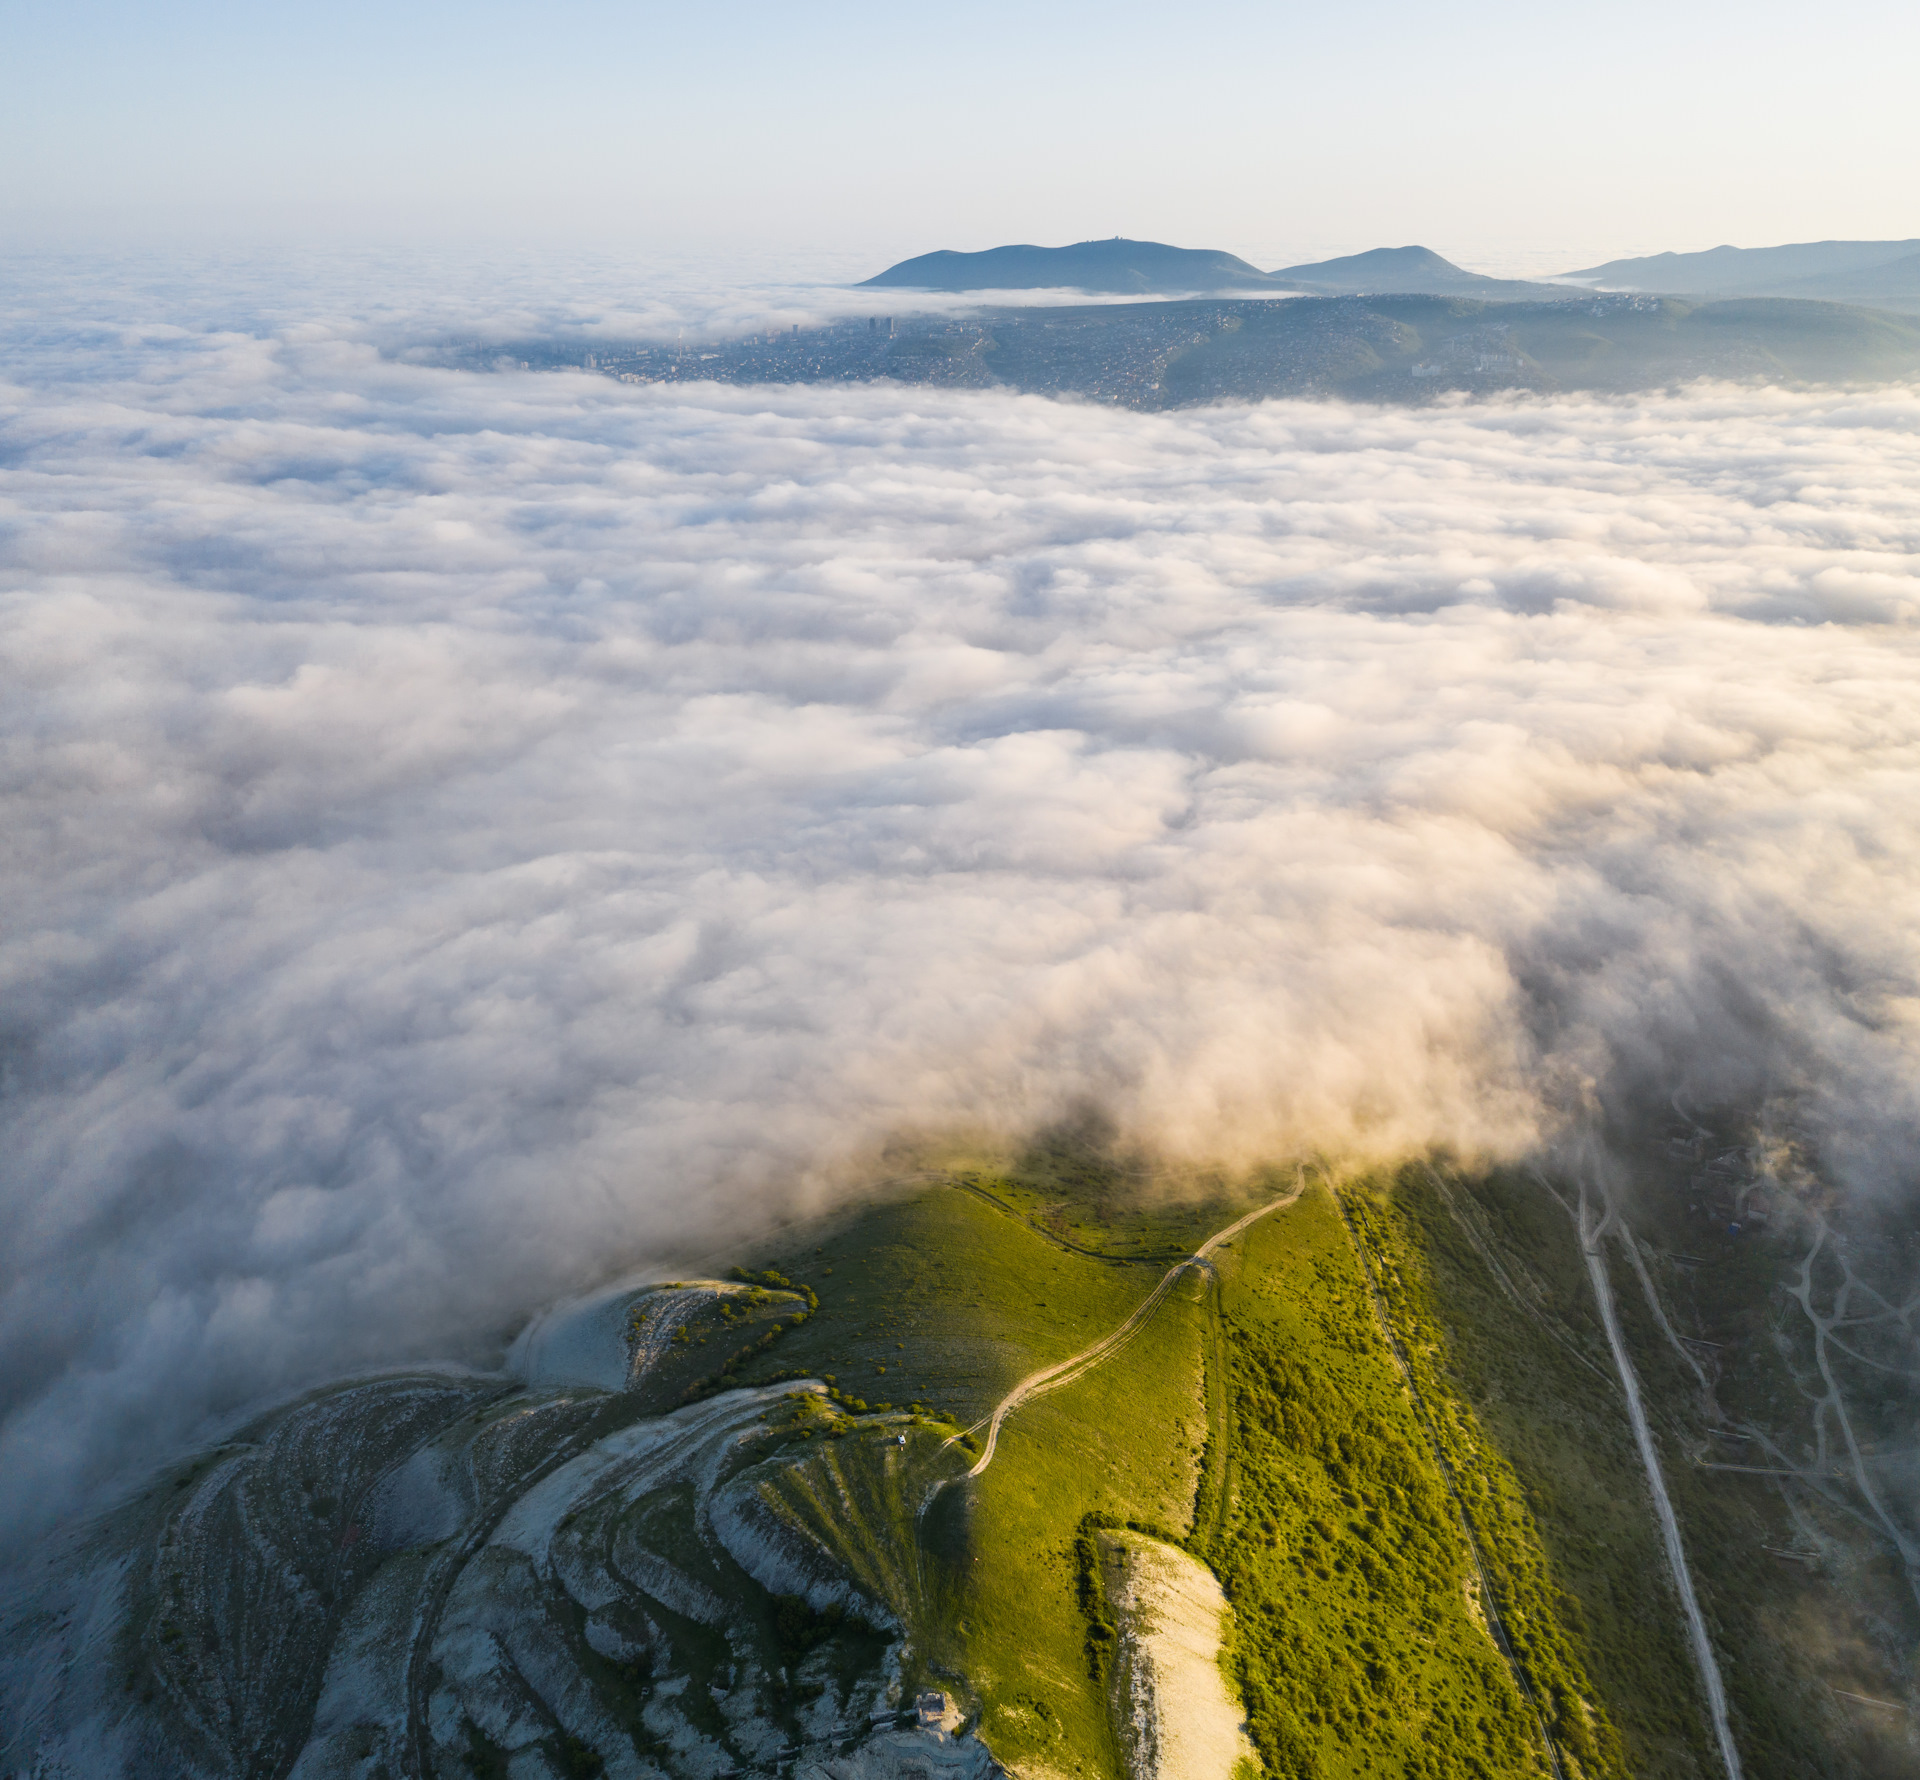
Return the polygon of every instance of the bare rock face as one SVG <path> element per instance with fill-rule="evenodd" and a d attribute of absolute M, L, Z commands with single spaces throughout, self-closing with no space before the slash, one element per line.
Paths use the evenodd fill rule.
<path fill-rule="evenodd" d="M 952 1736 L 938 1730 L 901 1730 L 876 1735 L 845 1756 L 822 1761 L 800 1761 L 794 1771 L 794 1780 L 992 1780 L 1005 1774 L 981 1741 L 971 1736 Z"/>
<path fill-rule="evenodd" d="M 1106 1588 L 1119 1620 L 1120 1638 L 1113 1679 L 1114 1717 L 1132 1780 L 1230 1780 L 1237 1760 L 1252 1753 L 1242 1730 L 1242 1714 L 1230 1695 L 1218 1662 L 1229 1607 L 1214 1575 L 1187 1553 L 1142 1534 L 1111 1531 L 1100 1536 Z"/>
<path fill-rule="evenodd" d="M 326 1389 L 289 1405 L 65 1541 L 0 1606 L 0 1772 L 25 1759 L 37 1780 L 206 1780 L 271 1771 L 298 1780 L 362 1780 L 406 1770 L 556 1772 L 596 1755 L 608 1780 L 694 1780 L 771 1766 L 789 1736 L 828 1746 L 895 1714 L 901 1645 L 891 1618 L 783 1521 L 768 1525 L 818 1572 L 812 1592 L 843 1611 L 817 1626 L 798 1614 L 796 1648 L 772 1638 L 764 1590 L 730 1555 L 709 1513 L 743 1469 L 765 1480 L 788 1392 L 776 1387 L 728 1391 L 660 1414 L 630 1414 L 604 1390 L 453 1374 L 391 1374 Z M 916 1734 L 925 1780 L 971 1780 L 986 1752 Z M 585 1328 L 624 1366 L 633 1320 L 625 1312 Z M 899 1435 L 872 1434 L 877 1475 L 897 1464 Z M 792 1495 L 804 1502 L 819 1458 L 803 1449 Z M 841 1467 L 861 1437 L 835 1444 Z M 763 1562 L 774 1583 L 803 1592 Z"/>

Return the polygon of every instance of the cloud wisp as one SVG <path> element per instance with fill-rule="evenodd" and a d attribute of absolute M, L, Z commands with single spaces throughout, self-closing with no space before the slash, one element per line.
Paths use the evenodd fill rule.
<path fill-rule="evenodd" d="M 3 799 L 0 1519 L 27 1528 L 239 1403 L 347 1368 L 431 1353 L 482 1354 L 535 1305 L 614 1266 L 672 1254 L 830 1193 L 891 1132 L 957 1124 L 1015 1129 L 1090 1098 L 1169 1155 L 1236 1161 L 1285 1150 L 1522 1152 L 1574 1108 L 1652 1094 L 1801 1094 L 1834 1166 L 1863 1189 L 1902 1187 L 1920 1026 L 1920 391 L 1812 395 L 1712 388 L 1631 404 L 1539 400 L 1411 412 L 1283 403 L 1146 417 L 1021 397 L 894 390 L 631 388 L 584 376 L 480 376 L 399 364 L 347 333 L 307 324 L 261 335 L 148 330 L 85 353 L 30 354 L 0 438 L 0 795 Z"/>

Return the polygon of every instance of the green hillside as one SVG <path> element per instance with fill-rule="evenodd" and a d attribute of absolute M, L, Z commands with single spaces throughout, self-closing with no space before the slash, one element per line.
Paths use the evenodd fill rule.
<path fill-rule="evenodd" d="M 407 1373 L 338 1386 L 282 1408 L 85 1532 L 7 1612 L 8 1647 L 34 1654 L 6 1677 L 8 1759 L 31 1747 L 77 1771 L 186 1774 L 775 1776 L 839 1753 L 888 1780 L 934 1758 L 977 1780 L 990 1756 L 1024 1780 L 1144 1780 L 1142 1736 L 1178 1733 L 1200 1661 L 1232 1722 L 1210 1721 L 1219 1780 L 1361 1776 L 1705 1779 L 1722 1771 L 1571 1207 L 1542 1180 L 1429 1168 L 1336 1183 L 1314 1170 L 1170 1182 L 1080 1132 L 1053 1133 L 1020 1156 L 930 1171 L 893 1196 L 741 1248 L 729 1281 L 664 1281 L 564 1307 L 518 1377 Z M 1647 1398 L 1747 1775 L 1871 1780 L 1912 1771 L 1911 1699 L 1920 1620 L 1892 1545 L 1849 1491 L 1795 1456 L 1808 1347 L 1782 1319 L 1808 1231 L 1782 1216 L 1753 1235 L 1707 1223 L 1649 1226 L 1644 1254 L 1609 1240 L 1620 1320 Z M 1175 1670 L 1150 1612 L 1115 1594 L 1115 1529 L 1226 1597 Z M 1866 1370 L 1847 1381 L 1845 1411 L 1884 1445 L 1897 1435 L 1906 1398 Z M 910 1706 L 932 1688 L 969 1736 L 929 1743 Z M 539 1353 L 592 1362 L 625 1386 L 583 1386 L 540 1371 Z M 1851 1337 L 1888 1367 L 1905 1325 Z"/>

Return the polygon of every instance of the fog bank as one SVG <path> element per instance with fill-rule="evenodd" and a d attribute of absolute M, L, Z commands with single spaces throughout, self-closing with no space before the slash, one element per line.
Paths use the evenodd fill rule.
<path fill-rule="evenodd" d="M 472 376 L 395 363 L 354 331 L 311 320 L 250 333 L 154 328 L 22 341 L 0 446 L 0 761 L 5 917 L 0 939 L 0 1520 L 29 1528 L 241 1402 L 358 1364 L 477 1352 L 551 1295 L 839 1192 L 877 1140 L 950 1122 L 1013 1129 L 1094 1098 L 1130 1136 L 1175 1156 L 1240 1161 L 1281 1151 L 1522 1153 L 1573 1119 L 1682 1090 L 1699 1104 L 1790 1091 L 1856 1190 L 1903 1191 L 1914 1132 L 1920 914 L 1920 396 L 1709 389 L 1630 404 L 1534 401 L 1407 412 L 1282 403 L 1146 417 L 1026 398 L 893 390 L 634 388 L 583 376 Z"/>

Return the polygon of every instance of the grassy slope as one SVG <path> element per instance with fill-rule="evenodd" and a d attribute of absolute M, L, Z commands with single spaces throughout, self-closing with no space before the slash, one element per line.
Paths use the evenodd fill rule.
<path fill-rule="evenodd" d="M 905 1200 L 865 1209 L 776 1252 L 785 1272 L 817 1291 L 820 1311 L 738 1375 L 747 1384 L 781 1371 L 815 1371 L 870 1405 L 923 1403 L 966 1424 L 980 1418 L 1024 1374 L 1076 1352 L 1125 1319 L 1158 1279 L 1160 1268 L 1114 1264 L 1074 1255 L 975 1194 L 938 1186 Z"/>
<path fill-rule="evenodd" d="M 1089 1513 L 1187 1534 L 1241 1603 L 1240 1680 L 1271 1766 L 1296 1773 L 1519 1774 L 1541 1766 L 1531 1713 L 1473 1605 L 1468 1555 L 1441 1473 L 1372 1315 L 1363 1273 L 1327 1194 L 1263 1222 L 1219 1256 L 1219 1282 L 1186 1282 L 1129 1348 L 1087 1377 L 1016 1412 L 986 1477 L 942 1495 L 918 1534 L 927 1563 L 916 1674 L 959 1677 L 995 1753 L 1021 1771 L 1113 1777 L 1119 1762 L 1079 1596 L 1074 1534 Z M 847 1218 L 783 1252 L 781 1265 L 820 1293 L 821 1312 L 739 1376 L 810 1368 L 897 1404 L 923 1402 L 972 1422 L 1026 1372 L 1076 1351 L 1121 1320 L 1161 1273 L 1163 1255 L 1189 1249 L 1238 1209 L 1223 1202 L 1128 1214 L 1115 1183 L 1076 1172 L 1071 1156 L 1040 1156 L 1011 1177 L 976 1175 Z M 1568 1644 L 1579 1615 L 1545 1579 L 1548 1564 L 1514 1482 L 1501 1547 L 1531 1625 L 1537 1681 L 1572 1673 L 1564 1707 L 1599 1728 L 1598 1743 L 1563 1722 L 1594 1774 L 1614 1771 L 1607 1710 Z M 903 1524 L 916 1493 L 859 1482 L 882 1450 L 850 1438 L 834 1451 L 855 1496 L 890 1501 Z M 1425 1379 L 1436 1402 L 1458 1398 L 1454 1379 Z M 1399 1233 L 1413 1277 L 1412 1245 L 1431 1236 L 1406 1223 Z M 1127 1266 L 1075 1247 L 1156 1259 Z M 1448 1425 L 1478 1426 L 1460 1399 Z"/>
<path fill-rule="evenodd" d="M 1233 1244 L 1222 1266 L 1223 1310 L 1230 1333 L 1230 1412 L 1233 1476 L 1223 1532 L 1195 1541 L 1225 1583 L 1237 1616 L 1233 1661 L 1263 1763 L 1278 1775 L 1517 1775 L 1546 1771 L 1531 1715 L 1470 1603 L 1468 1554 L 1439 1471 L 1370 1308 L 1359 1265 L 1329 1194 L 1319 1188 Z"/>
<path fill-rule="evenodd" d="M 1623 1735 L 1634 1774 L 1718 1775 L 1619 1395 L 1572 1355 L 1604 1368 L 1606 1355 L 1569 1219 L 1533 1181 L 1504 1175 L 1453 1183 L 1454 1212 L 1415 1170 L 1396 1184 L 1393 1211 L 1427 1258 L 1434 1320 L 1446 1332 L 1442 1362 L 1521 1482 L 1562 1586 L 1575 1596 L 1592 1674 Z M 1786 1495 L 1772 1479 L 1700 1468 L 1698 1455 L 1744 1457 L 1743 1448 L 1713 1439 L 1696 1379 L 1657 1330 L 1625 1256 L 1609 1248 L 1617 1303 L 1663 1453 L 1663 1464 L 1729 1693 L 1736 1736 L 1749 1780 L 1886 1776 L 1912 1771 L 1899 1715 L 1845 1711 L 1827 1684 L 1883 1698 L 1900 1687 L 1873 1639 L 1847 1629 L 1864 1622 L 1903 1629 L 1884 1642 L 1913 1649 L 1913 1609 L 1885 1579 L 1852 1572 L 1835 1578 L 1769 1556 L 1764 1547 L 1801 1547 L 1808 1522 L 1847 1536 L 1846 1523 L 1809 1491 Z M 1664 1269 L 1669 1315 L 1726 1343 L 1719 1400 L 1734 1415 L 1786 1407 L 1794 1393 L 1765 1334 L 1769 1281 L 1794 1250 L 1725 1240 L 1697 1227 L 1667 1233 L 1673 1246 L 1720 1263 L 1700 1272 Z M 1515 1307 L 1467 1236 L 1470 1227 L 1532 1308 Z"/>
<path fill-rule="evenodd" d="M 1200 1355 L 1205 1320 L 1197 1284 L 1177 1290 L 1135 1340 L 1086 1378 L 1024 1406 L 1008 1423 L 988 1474 L 945 1493 L 926 1521 L 929 1614 L 919 1627 L 919 1659 L 934 1682 L 961 1673 L 995 1751 L 1025 1767 L 1113 1777 L 1119 1769 L 1099 1686 L 1088 1671 L 1072 1544 L 1086 1512 L 1185 1526 L 1204 1429 Z M 1163 1256 L 1184 1252 L 1235 1215 L 1236 1204 L 1124 1210 L 1106 1178 L 1076 1177 L 1067 1158 L 1041 1156 L 1013 1176 L 978 1173 L 842 1219 L 779 1252 L 778 1263 L 819 1293 L 820 1312 L 738 1376 L 745 1382 L 780 1371 L 816 1371 L 869 1403 L 924 1404 L 965 1424 L 981 1419 L 1021 1376 L 1082 1349 L 1123 1321 L 1165 1271 Z M 918 1497 L 854 1481 L 852 1493 L 867 1501 L 892 1500 L 901 1518 Z M 857 1473 L 879 1461 L 851 1438 L 836 1448 L 835 1463 Z M 927 1460 L 927 1483 L 954 1467 Z"/>
<path fill-rule="evenodd" d="M 1077 1602 L 1076 1529 L 1088 1513 L 1185 1531 L 1205 1429 L 1201 1366 L 1205 1326 L 1204 1285 L 1182 1280 L 1135 1341 L 1076 1383 L 1022 1406 L 1005 1424 L 992 1468 L 971 1486 L 966 1504 L 965 1584 L 953 1666 L 963 1669 L 982 1701 L 982 1734 L 1002 1760 L 1022 1770 L 1109 1776 L 1121 1771 L 1101 1688 L 1088 1662 L 1087 1627 Z"/>
<path fill-rule="evenodd" d="M 1452 1188 L 1459 1218 L 1422 1170 L 1413 1168 L 1358 1213 L 1372 1241 L 1390 1252 L 1382 1280 L 1418 1379 L 1431 1400 L 1450 1398 L 1456 1412 L 1438 1418 L 1524 1663 L 1566 1742 L 1579 1746 L 1576 1699 L 1594 1694 L 1617 1733 L 1629 1772 L 1652 1777 L 1713 1774 L 1702 1710 L 1647 1496 L 1568 1219 L 1536 1184 L 1507 1181 Z M 1616 1744 L 1602 1736 L 1601 1767 L 1617 1766 Z"/>
<path fill-rule="evenodd" d="M 895 1543 L 926 1558 L 914 1679 L 960 1686 L 996 1752 L 1020 1771 L 1112 1777 L 1118 1764 L 1077 1590 L 1074 1533 L 1088 1513 L 1188 1532 L 1239 1603 L 1242 1685 L 1276 1773 L 1525 1773 L 1539 1766 L 1531 1711 L 1475 1613 L 1468 1551 L 1430 1442 L 1439 1437 L 1466 1500 L 1519 1661 L 1575 1773 L 1681 1778 L 1713 1773 L 1695 1681 L 1570 1223 L 1533 1182 L 1501 1177 L 1452 1184 L 1450 1201 L 1419 1169 L 1348 1203 L 1431 1416 L 1423 1425 L 1376 1328 L 1359 1260 L 1324 1192 L 1265 1222 L 1221 1254 L 1219 1287 L 1183 1286 L 1130 1349 L 1079 1382 L 1015 1412 L 986 1478 L 943 1495 L 917 1532 L 908 1522 L 921 1488 L 860 1469 L 899 1460 L 855 1437 L 833 1448 L 852 1494 L 899 1520 Z M 774 1259 L 820 1294 L 820 1314 L 740 1370 L 740 1379 L 814 1369 L 871 1403 L 924 1403 L 971 1423 L 1026 1372 L 1076 1351 L 1123 1319 L 1163 1270 L 1163 1260 L 1235 1215 L 1225 1202 L 1130 1215 L 1115 1184 L 1045 1155 L 1005 1174 L 963 1177 L 792 1238 Z M 1620 1304 L 1651 1394 L 1667 1413 L 1672 1476 L 1718 1634 L 1743 1659 L 1728 1666 L 1740 1733 L 1756 1776 L 1873 1771 L 1836 1758 L 1833 1723 L 1814 1724 L 1805 1679 L 1779 1649 L 1801 1573 L 1772 1571 L 1754 1555 L 1759 1535 L 1792 1541 L 1761 1487 L 1690 1470 L 1672 1407 L 1688 1400 L 1677 1362 L 1665 1358 L 1625 1277 Z M 912 1450 L 928 1481 L 956 1466 L 916 1434 Z"/>

